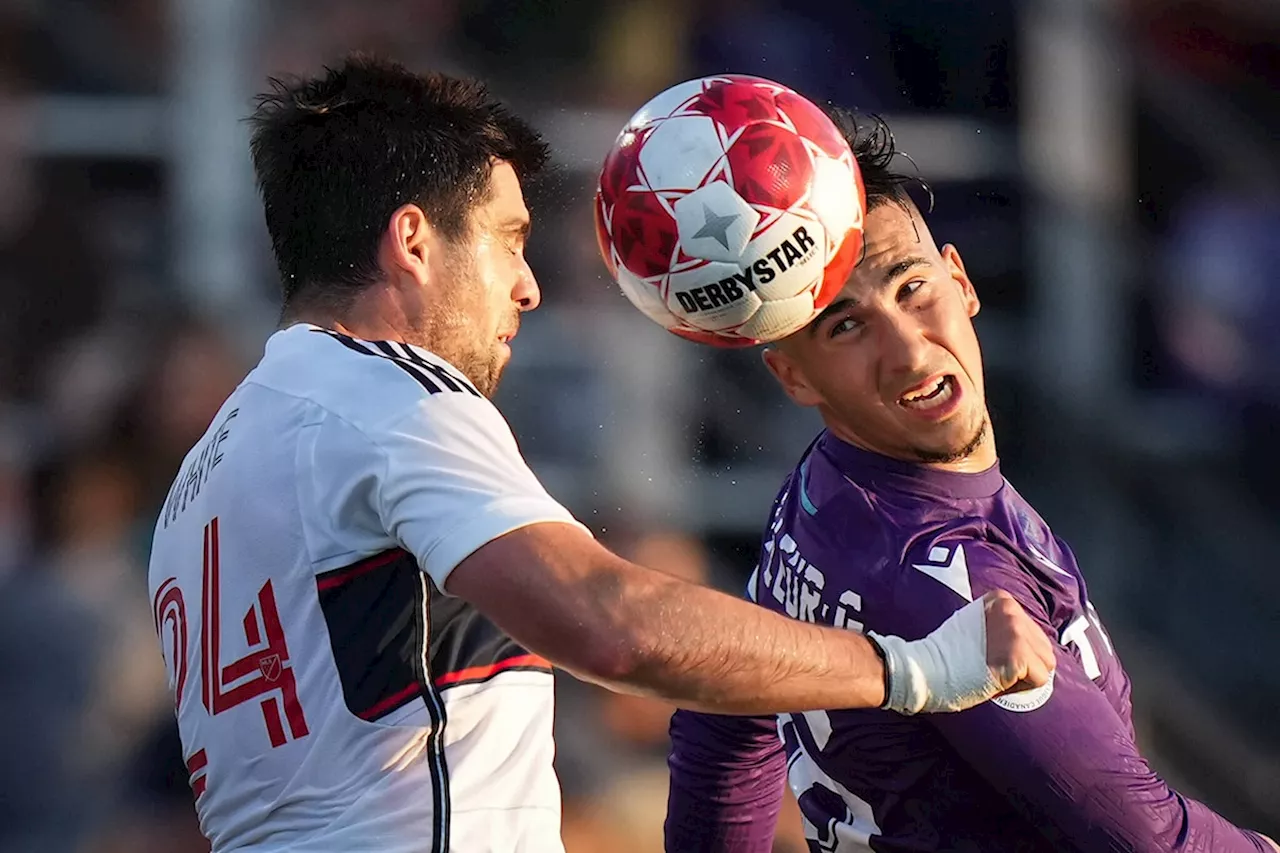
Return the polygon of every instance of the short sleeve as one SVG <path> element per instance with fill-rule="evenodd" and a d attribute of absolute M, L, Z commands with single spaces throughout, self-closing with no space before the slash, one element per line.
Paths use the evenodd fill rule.
<path fill-rule="evenodd" d="M 407 414 L 384 428 L 366 431 L 382 460 L 372 503 L 385 531 L 409 553 L 442 591 L 449 575 L 460 562 L 486 543 L 516 529 L 540 522 L 578 523 L 568 511 L 548 494 L 522 457 L 507 422 L 488 399 L 468 394 L 438 394 L 423 398 Z"/>

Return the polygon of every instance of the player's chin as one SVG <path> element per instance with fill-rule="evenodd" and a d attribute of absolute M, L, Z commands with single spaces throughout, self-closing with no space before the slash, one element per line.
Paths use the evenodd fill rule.
<path fill-rule="evenodd" d="M 936 464 L 956 462 L 968 457 L 975 451 L 981 440 L 981 421 L 973 419 L 968 412 L 959 412 L 944 421 L 924 424 L 917 421 L 908 425 L 904 432 L 905 443 L 913 449 L 919 462 Z"/>
<path fill-rule="evenodd" d="M 484 373 L 483 379 L 477 384 L 477 388 L 485 396 L 491 398 L 495 395 L 511 356 L 510 349 L 503 343 L 501 351 L 493 353 Z"/>

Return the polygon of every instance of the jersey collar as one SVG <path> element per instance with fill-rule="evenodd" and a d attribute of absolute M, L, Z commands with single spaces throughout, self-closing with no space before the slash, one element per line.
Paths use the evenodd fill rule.
<path fill-rule="evenodd" d="M 883 485 L 900 490 L 950 498 L 986 498 L 997 494 L 1005 483 L 998 462 L 982 472 L 968 473 L 941 470 L 914 463 L 894 459 L 853 446 L 827 431 L 819 438 L 816 449 L 828 457 L 843 474 L 858 485 L 866 486 Z"/>

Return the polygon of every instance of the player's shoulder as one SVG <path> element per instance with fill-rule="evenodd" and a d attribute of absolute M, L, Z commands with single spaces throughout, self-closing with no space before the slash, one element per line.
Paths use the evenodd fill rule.
<path fill-rule="evenodd" d="M 972 599 L 973 577 L 1001 572 L 1017 563 L 1012 547 L 977 506 L 934 502 L 902 491 L 878 489 L 851 477 L 825 453 L 820 438 L 793 472 L 787 487 L 797 494 L 792 503 L 802 508 L 799 526 L 808 528 L 827 552 L 851 554 L 847 574 L 864 582 L 864 590 L 872 597 L 897 598 L 921 584 L 942 584 L 966 599 Z"/>
<path fill-rule="evenodd" d="M 920 613 L 937 615 L 971 601 L 994 589 L 1002 589 L 1013 594 L 1025 607 L 1040 599 L 1040 594 L 1033 578 L 1026 572 L 1016 549 L 997 528 L 980 516 L 947 518 L 932 526 L 923 526 L 910 533 L 905 532 L 897 545 L 890 583 L 883 589 L 886 614 Z"/>
<path fill-rule="evenodd" d="M 484 415 L 501 418 L 491 404 L 462 373 L 445 360 L 425 350 L 399 342 L 365 340 L 307 324 L 296 324 L 271 335 L 263 359 L 245 381 L 261 385 L 294 399 L 312 404 L 317 411 L 331 414 L 365 432 L 376 432 L 414 413 L 424 411 L 423 401 L 430 401 L 426 412 L 456 408 L 484 410 Z"/>
<path fill-rule="evenodd" d="M 763 539 L 758 568 L 748 582 L 747 597 L 767 606 L 773 606 L 794 616 L 802 587 L 807 599 L 824 590 L 838 598 L 840 590 L 863 588 L 876 581 L 890 565 L 890 548 L 884 525 L 864 489 L 841 475 L 816 449 L 821 437 L 808 448 L 794 469 L 785 478 L 777 494 Z"/>
<path fill-rule="evenodd" d="M 834 552 L 856 553 L 863 557 L 888 557 L 892 550 L 892 528 L 873 495 L 862 485 L 846 476 L 821 449 L 825 432 L 813 442 L 783 483 L 778 493 L 772 525 L 775 530 L 783 526 L 796 538 L 811 543 L 813 548 Z M 861 559 L 858 564 L 865 568 L 876 560 Z"/>

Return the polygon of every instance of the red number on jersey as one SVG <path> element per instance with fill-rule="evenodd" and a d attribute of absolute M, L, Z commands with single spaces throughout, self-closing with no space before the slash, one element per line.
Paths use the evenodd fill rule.
<path fill-rule="evenodd" d="M 223 665 L 221 650 L 222 638 L 219 537 L 218 518 L 205 526 L 201 605 L 201 694 L 203 707 L 213 716 L 257 699 L 272 748 L 307 735 L 309 731 L 301 705 L 271 581 L 266 581 L 240 621 L 249 653 Z M 169 645 L 174 677 L 175 709 L 180 707 L 188 672 L 188 633 L 185 602 L 174 577 L 162 582 L 153 601 L 154 624 L 163 644 Z M 204 788 L 203 769 L 207 761 L 204 750 L 197 751 L 188 761 L 197 798 Z"/>
<path fill-rule="evenodd" d="M 263 697 L 259 704 L 272 747 L 282 746 L 287 740 L 281 714 L 282 704 L 290 738 L 297 739 L 309 734 L 301 705 L 298 700 L 294 673 L 289 664 L 289 654 L 277 608 L 272 584 L 269 579 L 259 590 L 256 602 L 250 605 L 243 618 L 242 625 L 249 653 L 221 666 L 221 610 L 218 518 L 214 517 L 204 531 L 204 550 L 202 608 L 202 700 L 205 708 L 214 716 L 244 703 Z"/>
<path fill-rule="evenodd" d="M 175 710 L 179 707 L 187 675 L 187 654 L 188 650 L 186 614 L 184 600 L 180 589 L 176 584 L 176 578 L 172 577 L 160 584 L 153 601 L 153 612 L 156 630 L 163 648 L 166 638 L 162 628 L 166 625 L 170 628 L 171 643 L 169 656 L 174 670 Z"/>
<path fill-rule="evenodd" d="M 207 785 L 205 772 L 208 762 L 206 750 L 200 749 L 191 756 L 186 762 L 189 778 L 189 784 L 192 789 L 194 798 L 198 800 L 205 791 Z"/>

